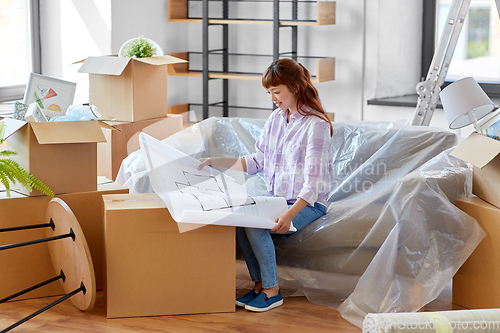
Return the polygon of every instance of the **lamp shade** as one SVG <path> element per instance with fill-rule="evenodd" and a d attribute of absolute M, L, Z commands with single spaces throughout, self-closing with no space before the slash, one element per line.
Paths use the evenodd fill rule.
<path fill-rule="evenodd" d="M 470 111 L 474 111 L 476 120 L 481 119 L 489 113 L 495 108 L 494 104 L 475 80 L 473 77 L 467 77 L 456 81 L 445 88 L 440 92 L 440 97 L 446 117 L 450 129 L 457 129 L 472 124 L 468 114 Z"/>

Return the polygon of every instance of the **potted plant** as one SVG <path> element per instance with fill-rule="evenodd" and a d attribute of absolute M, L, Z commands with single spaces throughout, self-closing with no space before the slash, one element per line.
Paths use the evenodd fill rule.
<path fill-rule="evenodd" d="M 5 187 L 7 196 L 10 197 L 11 183 L 15 184 L 17 182 L 30 191 L 35 189 L 50 197 L 55 197 L 53 191 L 46 185 L 19 165 L 19 164 L 8 157 L 18 154 L 15 152 L 7 150 L 0 151 L 0 181 Z M 6 126 L 4 122 L 0 122 L 0 144 L 6 141 L 3 139 Z"/>
<path fill-rule="evenodd" d="M 127 45 L 124 50 L 124 56 L 132 58 L 140 58 L 151 57 L 155 55 L 157 50 L 149 40 L 144 38 L 141 35 L 141 37 L 131 40 Z"/>
<path fill-rule="evenodd" d="M 129 40 L 122 45 L 119 51 L 118 55 L 122 57 L 137 58 L 141 58 L 157 56 L 163 56 L 163 51 L 159 45 L 154 41 L 150 39 L 142 37 L 133 38 Z"/>

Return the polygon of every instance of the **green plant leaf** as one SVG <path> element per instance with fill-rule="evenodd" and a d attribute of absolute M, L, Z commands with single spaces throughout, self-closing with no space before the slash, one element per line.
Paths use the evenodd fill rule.
<path fill-rule="evenodd" d="M 5 141 L 4 137 L 6 126 L 5 122 L 4 121 L 0 121 L 0 144 L 4 142 Z"/>
<path fill-rule="evenodd" d="M 7 150 L 4 150 L 0 152 L 0 158 L 7 157 L 5 156 L 10 156 L 17 155 L 17 152 L 15 152 Z"/>
<path fill-rule="evenodd" d="M 4 187 L 5 187 L 7 196 L 10 197 L 10 186 L 9 177 L 5 175 L 6 174 L 2 171 L 4 170 L 0 170 L 0 180 Z"/>
<path fill-rule="evenodd" d="M 15 184 L 17 180 L 20 184 L 31 192 L 34 188 L 35 189 L 41 192 L 41 193 L 50 197 L 54 197 L 54 192 L 46 185 L 41 181 L 21 167 L 18 163 L 10 159 L 4 159 L 0 159 L 0 180 L 6 188 L 7 192 L 7 196 L 10 196 L 10 187 L 9 182 Z"/>

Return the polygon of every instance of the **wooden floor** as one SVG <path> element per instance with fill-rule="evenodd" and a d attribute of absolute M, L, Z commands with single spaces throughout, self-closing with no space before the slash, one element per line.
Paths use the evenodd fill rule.
<path fill-rule="evenodd" d="M 122 333 L 133 332 L 279 332 L 361 332 L 361 330 L 340 317 L 339 313 L 327 307 L 312 304 L 304 297 L 286 297 L 283 306 L 264 313 L 254 313 L 238 307 L 235 313 L 146 317 L 115 319 L 107 319 L 103 291 L 97 293 L 96 306 L 89 312 L 82 312 L 74 307 L 69 299 L 63 302 L 15 328 L 10 332 L 69 332 L 73 333 L 106 332 Z M 0 304 L 0 330 L 4 329 L 21 319 L 54 301 L 57 297 L 50 297 L 12 302 Z"/>
<path fill-rule="evenodd" d="M 73 333 L 106 332 L 120 333 L 133 332 L 285 332 L 355 332 L 360 333 L 360 329 L 343 319 L 338 312 L 330 308 L 311 303 L 304 297 L 285 297 L 283 306 L 264 313 L 254 313 L 238 307 L 234 313 L 148 317 L 113 319 L 107 319 L 103 291 L 97 293 L 96 304 L 93 310 L 89 312 L 82 312 L 75 308 L 68 299 L 11 331 L 14 332 L 69 332 Z M 11 302 L 0 304 L 0 330 L 5 328 L 54 301 L 58 297 L 51 297 Z M 451 303 L 451 283 L 445 289 L 437 299 L 426 306 L 424 311 L 442 311 L 462 308 Z M 246 291 L 240 290 L 238 296 Z"/>

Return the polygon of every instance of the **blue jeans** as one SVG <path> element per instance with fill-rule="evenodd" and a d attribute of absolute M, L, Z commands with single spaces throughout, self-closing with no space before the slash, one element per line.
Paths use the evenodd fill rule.
<path fill-rule="evenodd" d="M 273 287 L 278 285 L 278 281 L 275 249 L 271 234 L 277 234 L 268 229 L 250 228 L 236 227 L 236 241 L 241 251 L 253 282 L 257 282 L 262 281 L 262 287 L 265 289 Z M 302 229 L 325 214 L 327 210 L 326 207 L 316 202 L 315 207 L 307 206 L 298 213 L 292 221 L 297 231 Z M 294 232 L 289 231 L 285 234 L 290 234 Z"/>

